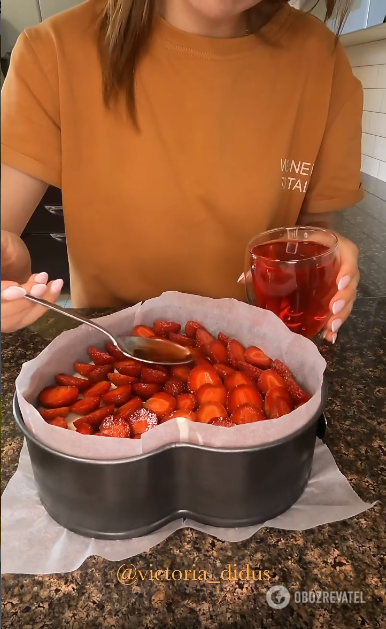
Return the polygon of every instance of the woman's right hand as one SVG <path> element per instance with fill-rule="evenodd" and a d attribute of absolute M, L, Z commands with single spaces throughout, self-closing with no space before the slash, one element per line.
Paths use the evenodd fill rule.
<path fill-rule="evenodd" d="M 24 296 L 27 293 L 39 298 L 43 298 L 51 303 L 55 303 L 59 296 L 63 285 L 63 280 L 59 279 L 49 282 L 47 273 L 33 274 L 25 284 L 19 284 L 9 281 L 1 281 L 1 332 L 10 333 L 25 327 L 33 323 L 46 312 L 46 308 L 37 305 L 25 299 Z"/>

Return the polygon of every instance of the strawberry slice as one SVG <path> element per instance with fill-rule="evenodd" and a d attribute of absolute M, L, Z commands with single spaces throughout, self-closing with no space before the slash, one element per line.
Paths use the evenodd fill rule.
<path fill-rule="evenodd" d="M 133 390 L 134 394 L 144 400 L 146 400 L 153 396 L 157 393 L 160 392 L 162 387 L 160 385 L 154 384 L 136 383 L 132 385 Z"/>
<path fill-rule="evenodd" d="M 256 422 L 266 420 L 266 417 L 262 409 L 250 403 L 246 403 L 238 407 L 232 414 L 230 419 L 237 425 Z"/>
<path fill-rule="evenodd" d="M 229 392 L 227 402 L 227 406 L 229 413 L 233 413 L 238 406 L 245 404 L 252 404 L 261 409 L 263 408 L 263 401 L 261 396 L 257 390 L 254 386 L 245 385 L 241 385 L 234 388 Z"/>
<path fill-rule="evenodd" d="M 190 373 L 188 383 L 188 387 L 191 392 L 195 393 L 199 388 L 205 384 L 221 385 L 221 380 L 219 376 L 213 367 L 205 366 L 201 365 L 193 368 Z"/>
<path fill-rule="evenodd" d="M 156 335 L 153 329 L 147 326 L 142 325 L 138 325 L 134 327 L 133 332 L 133 336 L 145 338 L 150 338 L 155 336 Z"/>
<path fill-rule="evenodd" d="M 79 391 L 76 387 L 68 386 L 51 386 L 43 389 L 39 395 L 39 402 L 43 407 L 51 409 L 70 406 L 78 399 Z"/>
<path fill-rule="evenodd" d="M 62 416 L 61 418 L 60 416 L 50 420 L 48 423 L 51 425 L 66 429 L 68 429 L 68 426 L 66 421 Z"/>
<path fill-rule="evenodd" d="M 107 376 L 110 382 L 116 386 L 118 387 L 123 385 L 132 384 L 139 381 L 139 379 L 131 376 L 125 375 L 118 373 L 108 373 Z"/>
<path fill-rule="evenodd" d="M 122 406 L 114 412 L 114 416 L 118 418 L 122 418 L 128 420 L 131 415 L 135 412 L 143 407 L 143 401 L 138 397 L 134 397 L 128 402 Z"/>
<path fill-rule="evenodd" d="M 185 383 L 181 380 L 177 378 L 173 377 L 169 379 L 168 379 L 164 386 L 164 391 L 175 397 L 176 397 L 186 392 L 187 388 Z"/>
<path fill-rule="evenodd" d="M 133 359 L 127 359 L 124 361 L 119 361 L 115 363 L 115 369 L 121 374 L 131 376 L 136 378 L 140 377 L 142 369 L 142 365 L 137 361 Z"/>
<path fill-rule="evenodd" d="M 203 328 L 202 324 L 199 323 L 195 321 L 188 321 L 185 325 L 185 334 L 189 337 L 195 339 L 196 339 L 196 333 L 199 328 Z"/>
<path fill-rule="evenodd" d="M 245 373 L 240 372 L 236 372 L 226 377 L 224 384 L 228 391 L 232 390 L 232 389 L 241 385 L 245 385 L 254 386 L 252 379 L 248 377 Z"/>
<path fill-rule="evenodd" d="M 162 320 L 158 320 L 153 323 L 153 328 L 156 335 L 167 336 L 171 333 L 179 333 L 181 329 L 181 325 L 175 322 L 164 321 Z"/>
<path fill-rule="evenodd" d="M 170 420 L 177 418 L 183 418 L 187 419 L 191 421 L 196 421 L 196 417 L 194 411 L 184 410 L 180 409 L 182 410 L 175 410 L 174 412 L 167 416 L 163 417 L 160 421 L 160 423 L 163 423 Z"/>
<path fill-rule="evenodd" d="M 123 361 L 127 359 L 127 356 L 119 349 L 114 345 L 112 343 L 108 343 L 107 342 L 106 347 L 108 354 L 114 358 L 114 361 Z"/>
<path fill-rule="evenodd" d="M 211 366 L 211 365 L 210 361 L 206 358 L 202 352 L 202 351 L 197 348 L 191 347 L 193 348 L 190 348 L 191 353 L 194 357 L 196 366 L 197 365 L 202 365 Z"/>
<path fill-rule="evenodd" d="M 240 362 L 238 368 L 254 381 L 258 381 L 259 377 L 263 373 L 262 370 L 248 363 L 244 362 Z"/>
<path fill-rule="evenodd" d="M 65 417 L 69 414 L 70 410 L 70 407 L 58 407 L 60 408 L 50 409 L 39 409 L 39 412 L 43 419 L 48 422 L 53 419 L 57 418 L 58 417 Z"/>
<path fill-rule="evenodd" d="M 229 427 L 234 427 L 236 424 L 229 418 L 220 417 L 216 417 L 211 419 L 208 423 L 209 424 L 217 426 L 226 427 L 231 428 Z"/>
<path fill-rule="evenodd" d="M 114 365 L 110 364 L 108 365 L 102 365 L 95 367 L 93 371 L 89 374 L 88 378 L 91 383 L 96 383 L 104 381 L 108 375 L 110 373 L 114 371 Z"/>
<path fill-rule="evenodd" d="M 143 408 L 136 411 L 131 416 L 128 421 L 130 426 L 132 437 L 134 437 L 137 435 L 141 435 L 146 432 L 152 429 L 158 425 L 158 421 L 157 416 L 153 411 Z"/>
<path fill-rule="evenodd" d="M 187 347 L 194 347 L 196 343 L 195 343 L 194 339 L 192 339 L 180 333 L 175 333 L 171 332 L 170 334 L 169 332 L 169 340 L 182 346 Z"/>
<path fill-rule="evenodd" d="M 197 402 L 196 398 L 193 394 L 189 393 L 185 393 L 177 396 L 177 408 L 178 410 L 189 411 L 193 411 L 195 410 L 197 406 Z"/>
<path fill-rule="evenodd" d="M 294 410 L 294 403 L 287 389 L 281 386 L 270 388 L 265 398 L 264 409 L 266 414 L 269 419 L 272 419 L 280 417 L 290 413 Z"/>
<path fill-rule="evenodd" d="M 196 421 L 202 423 L 208 423 L 211 419 L 220 417 L 227 418 L 228 416 L 227 412 L 225 408 L 221 403 L 215 402 L 210 402 L 204 404 L 200 406 L 196 412 Z"/>
<path fill-rule="evenodd" d="M 67 386 L 73 386 L 77 387 L 80 392 L 81 392 L 88 388 L 91 384 L 90 380 L 86 378 L 75 377 L 60 373 L 62 374 L 55 375 L 55 379 L 58 385 Z"/>
<path fill-rule="evenodd" d="M 171 395 L 165 392 L 159 392 L 145 402 L 144 407 L 149 410 L 153 411 L 159 419 L 173 412 L 176 406 L 176 402 L 175 398 Z"/>
<path fill-rule="evenodd" d="M 190 375 L 191 369 L 187 366 L 182 365 L 180 366 L 175 366 L 171 367 L 171 372 L 172 376 L 181 380 L 186 383 L 187 383 Z"/>
<path fill-rule="evenodd" d="M 143 383 L 148 384 L 155 384 L 164 385 L 168 379 L 168 375 L 161 371 L 148 367 L 143 367 L 141 374 L 141 379 Z"/>
<path fill-rule="evenodd" d="M 100 408 L 89 414 L 79 418 L 74 421 L 73 425 L 77 428 L 83 424 L 87 423 L 94 427 L 99 427 L 103 419 L 109 416 L 113 416 L 114 406 L 110 405 L 106 406 Z"/>
<path fill-rule="evenodd" d="M 76 430 L 78 433 L 86 435 L 92 435 L 94 434 L 94 430 L 92 426 L 90 424 L 86 423 L 78 427 Z"/>
<path fill-rule="evenodd" d="M 102 422 L 99 428 L 99 434 L 106 436 L 120 438 L 130 438 L 131 432 L 129 423 L 124 419 L 111 416 L 107 416 Z"/>
<path fill-rule="evenodd" d="M 95 365 L 88 364 L 79 362 L 75 362 L 74 364 L 74 368 L 76 372 L 83 376 L 87 377 L 96 369 Z"/>
<path fill-rule="evenodd" d="M 104 382 L 99 382 L 83 393 L 85 398 L 92 397 L 99 397 L 103 395 L 109 391 L 111 387 L 111 383 L 110 382 L 102 381 Z"/>
<path fill-rule="evenodd" d="M 86 397 L 77 401 L 71 407 L 71 412 L 81 415 L 86 415 L 94 411 L 99 407 L 100 403 L 100 399 L 99 395 L 94 397 Z"/>
<path fill-rule="evenodd" d="M 201 327 L 197 329 L 196 333 L 196 337 L 197 347 L 205 350 L 205 348 L 211 344 L 215 339 L 214 338 L 204 327 Z"/>
<path fill-rule="evenodd" d="M 272 359 L 267 356 L 260 348 L 253 346 L 246 348 L 245 355 L 245 362 L 249 363 L 259 368 L 265 369 L 270 367 L 272 363 Z"/>
<path fill-rule="evenodd" d="M 222 341 L 218 340 L 213 340 L 207 347 L 207 353 L 211 360 L 215 363 L 223 364 L 228 362 L 227 349 L 225 345 Z"/>
<path fill-rule="evenodd" d="M 227 365 L 223 364 L 215 364 L 214 367 L 217 372 L 223 380 L 229 375 L 236 373 L 235 369 Z"/>
<path fill-rule="evenodd" d="M 311 399 L 309 395 L 299 386 L 293 377 L 291 371 L 279 360 L 275 360 L 272 364 L 272 368 L 284 379 L 287 388 L 291 396 L 296 403 L 300 405 L 305 403 Z"/>
<path fill-rule="evenodd" d="M 196 392 L 196 396 L 198 403 L 200 406 L 206 403 L 211 402 L 217 402 L 221 404 L 225 405 L 227 398 L 227 389 L 222 385 L 203 384 Z"/>
<path fill-rule="evenodd" d="M 218 340 L 223 342 L 227 348 L 227 346 L 229 341 L 231 340 L 228 336 L 221 332 L 219 332 L 218 335 Z"/>
<path fill-rule="evenodd" d="M 112 404 L 116 407 L 119 407 L 128 402 L 131 396 L 131 390 L 132 388 L 130 384 L 121 386 L 109 391 L 103 395 L 103 401 L 106 406 Z"/>
<path fill-rule="evenodd" d="M 228 340 L 227 349 L 229 363 L 237 369 L 240 362 L 245 362 L 245 348 L 241 343 L 233 339 Z"/>
<path fill-rule="evenodd" d="M 107 353 L 94 346 L 88 346 L 87 350 L 91 359 L 95 365 L 106 365 L 114 363 L 114 358 Z"/>
<path fill-rule="evenodd" d="M 277 387 L 277 386 L 281 387 L 285 387 L 286 385 L 284 380 L 278 373 L 271 369 L 266 370 L 261 372 L 261 374 L 258 380 L 258 387 L 261 392 L 266 395 L 270 388 Z"/>

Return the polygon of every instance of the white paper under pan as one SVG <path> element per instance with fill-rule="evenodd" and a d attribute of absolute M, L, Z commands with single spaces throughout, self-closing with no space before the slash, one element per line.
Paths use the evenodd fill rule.
<path fill-rule="evenodd" d="M 228 542 L 238 542 L 249 538 L 261 528 L 268 527 L 289 530 L 305 530 L 327 523 L 350 518 L 373 506 L 362 501 L 353 490 L 338 468 L 327 446 L 317 440 L 311 477 L 303 494 L 296 504 L 282 515 L 261 525 L 242 528 L 228 529 L 205 526 L 192 521 L 179 519 L 167 525 L 155 533 L 139 538 L 129 540 L 109 541 L 89 539 L 67 531 L 51 519 L 40 502 L 36 489 L 27 447 L 23 445 L 18 468 L 2 495 L 2 551 L 1 572 L 21 574 L 49 574 L 70 572 L 80 567 L 89 556 L 97 555 L 111 561 L 124 561 L 150 549 L 164 540 L 179 528 L 190 527 Z"/>
<path fill-rule="evenodd" d="M 62 333 L 37 357 L 24 365 L 16 381 L 17 396 L 25 424 L 38 440 L 62 453 L 94 460 L 109 460 L 126 458 L 148 452 L 170 443 L 185 442 L 225 448 L 251 447 L 269 443 L 287 436 L 304 426 L 317 411 L 321 401 L 321 388 L 326 364 L 315 345 L 310 341 L 289 331 L 279 318 L 270 312 L 230 299 L 212 299 L 178 293 L 168 292 L 159 297 L 96 320 L 115 335 L 125 335 L 131 332 L 134 325 L 140 323 L 151 325 L 158 319 L 173 320 L 183 325 L 190 319 L 202 322 L 213 335 L 222 332 L 237 339 L 246 346 L 256 345 L 273 358 L 282 360 L 292 371 L 301 385 L 312 394 L 311 400 L 287 416 L 273 420 L 237 426 L 229 429 L 188 421 L 181 418 L 167 422 L 144 434 L 140 440 L 108 438 L 103 439 L 79 434 L 49 425 L 43 420 L 35 406 L 40 390 L 54 382 L 54 375 L 61 372 L 73 374 L 73 362 L 78 360 L 88 362 L 87 345 L 103 346 L 105 339 L 100 333 L 86 326 Z"/>

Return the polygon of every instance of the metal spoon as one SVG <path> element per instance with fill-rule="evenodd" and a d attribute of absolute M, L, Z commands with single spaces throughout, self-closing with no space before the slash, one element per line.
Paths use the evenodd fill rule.
<path fill-rule="evenodd" d="M 118 338 L 114 337 L 111 333 L 101 326 L 86 318 L 74 313 L 46 300 L 37 298 L 31 295 L 25 295 L 24 298 L 37 304 L 55 311 L 79 322 L 87 325 L 99 331 L 110 339 L 112 343 L 127 356 L 142 362 L 166 365 L 174 365 L 187 364 L 193 361 L 194 357 L 188 348 L 166 340 L 128 336 Z"/>

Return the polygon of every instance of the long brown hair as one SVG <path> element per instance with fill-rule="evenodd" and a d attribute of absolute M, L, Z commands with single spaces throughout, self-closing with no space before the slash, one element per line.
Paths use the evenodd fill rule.
<path fill-rule="evenodd" d="M 145 49 L 151 34 L 154 19 L 157 9 L 157 0 L 107 0 L 102 16 L 99 41 L 99 51 L 102 64 L 104 99 L 107 105 L 120 93 L 125 93 L 127 104 L 132 120 L 136 123 L 135 94 L 135 73 L 138 62 Z M 288 0 L 263 0 L 249 11 L 252 22 L 260 27 L 267 23 Z M 325 21 L 329 19 L 332 15 L 336 15 L 337 32 L 340 32 L 351 7 L 352 0 L 323 0 L 326 6 Z M 315 8 L 321 0 L 315 0 L 315 4 L 311 9 Z"/>

